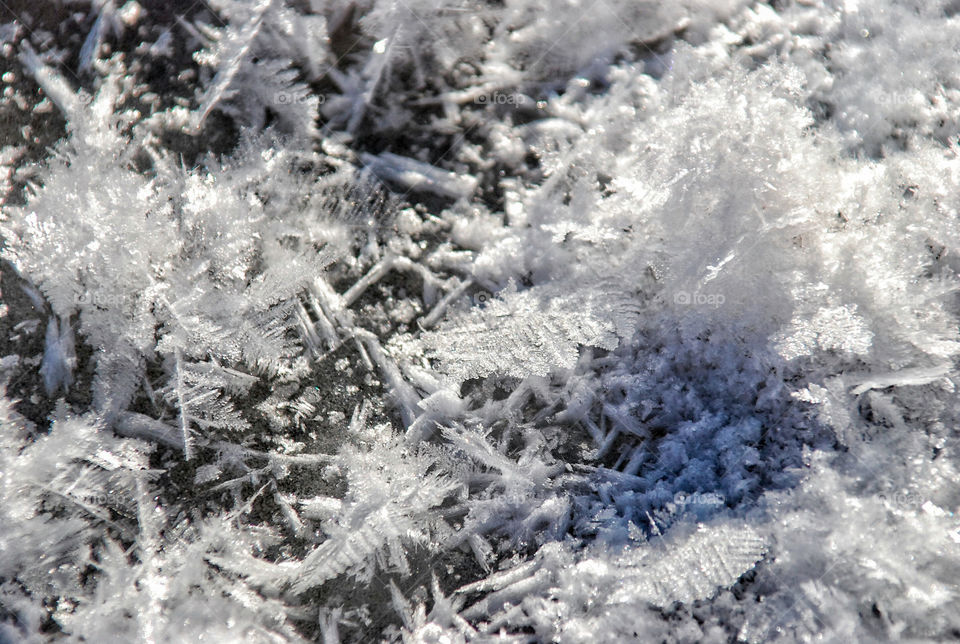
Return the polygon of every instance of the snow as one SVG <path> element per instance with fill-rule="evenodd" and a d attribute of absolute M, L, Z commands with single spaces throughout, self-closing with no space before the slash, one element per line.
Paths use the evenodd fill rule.
<path fill-rule="evenodd" d="M 664 642 L 947 641 L 960 634 L 960 447 L 957 396 L 960 176 L 960 15 L 953 0 L 625 2 L 436 0 L 209 0 L 175 16 L 151 3 L 82 2 L 1 25 L 0 202 L 3 268 L 0 422 L 0 641 Z"/>

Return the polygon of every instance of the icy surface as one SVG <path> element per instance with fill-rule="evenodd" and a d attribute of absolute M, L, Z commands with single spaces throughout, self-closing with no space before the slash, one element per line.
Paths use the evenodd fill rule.
<path fill-rule="evenodd" d="M 952 0 L 643 1 L 505 0 L 219 0 L 197 3 L 82 1 L 10 15 L 0 27 L 0 234 L 3 238 L 0 381 L 0 641 L 251 642 L 640 642 L 948 641 L 960 637 L 960 408 L 956 394 L 960 231 L 960 7 Z"/>

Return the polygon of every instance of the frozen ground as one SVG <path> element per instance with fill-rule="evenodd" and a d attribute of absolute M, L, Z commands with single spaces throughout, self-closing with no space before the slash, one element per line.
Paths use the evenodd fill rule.
<path fill-rule="evenodd" d="M 952 1 L 532 0 L 56 0 L 0 3 L 0 280 L 0 642 L 759 642 L 960 641 L 960 406 L 957 395 L 960 216 L 960 3 Z"/>

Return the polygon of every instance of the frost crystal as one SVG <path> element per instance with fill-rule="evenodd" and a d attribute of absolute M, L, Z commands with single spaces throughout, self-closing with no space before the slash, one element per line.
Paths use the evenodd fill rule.
<path fill-rule="evenodd" d="M 642 642 L 947 641 L 960 634 L 960 449 L 957 393 L 960 177 L 960 13 L 954 0 L 750 2 L 739 0 L 626 1 L 528 0 L 211 0 L 177 8 L 154 2 L 78 1 L 12 8 L 0 30 L 0 328 L 0 642 Z"/>

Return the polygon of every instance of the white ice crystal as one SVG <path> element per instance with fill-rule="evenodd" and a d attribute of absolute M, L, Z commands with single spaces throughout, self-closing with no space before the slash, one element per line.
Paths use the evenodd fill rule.
<path fill-rule="evenodd" d="M 960 186 L 958 8 L 954 0 L 602 2 L 506 0 L 209 0 L 176 15 L 154 3 L 91 0 L 58 5 L 0 26 L 0 199 L 3 269 L 0 422 L 0 642 L 97 641 L 713 642 L 950 640 L 960 634 L 957 356 Z"/>

